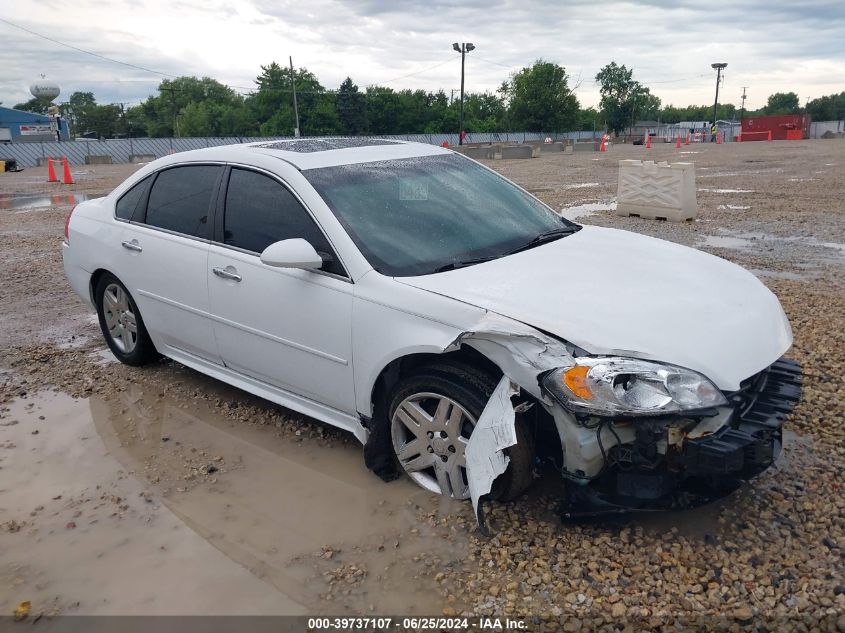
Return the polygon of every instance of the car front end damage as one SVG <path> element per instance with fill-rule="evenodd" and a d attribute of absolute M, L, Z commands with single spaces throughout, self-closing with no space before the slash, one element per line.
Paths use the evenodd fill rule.
<path fill-rule="evenodd" d="M 560 515 L 565 519 L 640 511 L 691 508 L 724 496 L 773 464 L 782 449 L 782 424 L 801 395 L 801 370 L 796 362 L 782 358 L 741 383 L 739 390 L 725 393 L 701 374 L 680 367 L 633 358 L 592 356 L 529 327 L 516 331 L 494 319 L 456 341 L 456 345 L 469 344 L 498 363 L 505 373 L 481 416 L 467 448 L 467 469 L 472 499 L 480 526 L 485 529 L 481 500 L 508 465 L 507 448 L 515 442 L 514 426 L 534 403 L 536 412 L 553 425 L 561 445 L 552 462 L 566 484 Z M 543 442 L 537 441 L 538 462 L 543 460 Z"/>
<path fill-rule="evenodd" d="M 801 370 L 796 362 L 783 358 L 742 383 L 741 390 L 723 394 L 724 403 L 720 406 L 693 411 L 649 416 L 627 416 L 623 414 L 600 416 L 574 413 L 559 405 L 552 408 L 552 414 L 562 442 L 564 458 L 560 474 L 568 482 L 561 510 L 563 519 L 634 511 L 690 508 L 722 497 L 772 465 L 782 449 L 782 424 L 801 394 Z"/>

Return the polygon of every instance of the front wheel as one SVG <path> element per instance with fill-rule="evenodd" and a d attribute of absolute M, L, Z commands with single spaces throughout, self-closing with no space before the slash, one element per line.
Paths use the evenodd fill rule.
<path fill-rule="evenodd" d="M 413 481 L 429 491 L 459 499 L 470 498 L 465 455 L 466 447 L 479 418 L 497 383 L 489 376 L 467 365 L 444 363 L 425 367 L 396 384 L 389 399 L 388 418 L 393 449 L 398 464 Z M 517 422 L 517 444 L 505 450 L 510 459 L 507 471 L 496 480 L 491 494 L 493 498 L 503 500 L 515 498 L 525 490 L 532 480 L 532 452 L 530 442 L 521 424 Z"/>
<path fill-rule="evenodd" d="M 113 275 L 106 273 L 101 276 L 95 289 L 95 297 L 99 323 L 107 344 L 117 359 L 128 365 L 139 366 L 147 363 L 157 358 L 157 353 L 149 336 L 138 308 L 125 286 Z"/>

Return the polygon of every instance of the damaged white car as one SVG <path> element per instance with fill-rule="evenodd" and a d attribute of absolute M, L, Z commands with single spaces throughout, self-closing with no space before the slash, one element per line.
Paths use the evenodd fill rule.
<path fill-rule="evenodd" d="M 513 498 L 529 486 L 540 464 L 552 465 L 566 483 L 562 510 L 567 514 L 685 506 L 720 495 L 769 466 L 780 451 L 782 422 L 800 395 L 800 370 L 782 357 L 792 343 L 791 329 L 776 297 L 749 272 L 722 259 L 679 245 L 628 232 L 573 224 L 494 171 L 453 152 L 430 145 L 363 139 L 285 141 L 213 148 L 169 156 L 146 165 L 105 198 L 80 203 L 68 219 L 63 251 L 66 274 L 75 291 L 95 308 L 107 343 L 119 360 L 136 366 L 162 355 L 262 397 L 354 433 L 365 446 L 366 465 L 387 480 L 403 472 L 425 489 L 458 498 Z"/>

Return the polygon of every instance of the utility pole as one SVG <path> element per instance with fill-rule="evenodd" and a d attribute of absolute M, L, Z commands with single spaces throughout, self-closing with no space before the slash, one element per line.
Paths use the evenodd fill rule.
<path fill-rule="evenodd" d="M 169 91 L 170 95 L 171 108 L 172 112 L 173 124 L 173 129 L 175 137 L 179 137 L 178 120 L 175 99 L 175 89 L 172 85 L 168 87 L 160 87 L 159 90 L 162 91 Z"/>
<path fill-rule="evenodd" d="M 462 44 L 457 43 L 453 43 L 453 49 L 457 52 L 461 53 L 461 77 L 460 100 L 460 108 L 459 145 L 463 145 L 464 97 L 465 58 L 467 53 L 475 49 L 474 43 L 460 43 Z"/>
<path fill-rule="evenodd" d="M 295 116 L 295 127 L 294 134 L 296 138 L 300 138 L 300 127 L 298 111 L 296 92 L 294 74 L 294 69 L 292 61 L 292 56 L 289 56 L 290 68 L 290 77 L 293 94 L 293 101 Z"/>
<path fill-rule="evenodd" d="M 725 63 L 714 63 L 710 66 L 717 70 L 716 94 L 715 97 L 714 106 L 713 125 L 716 126 L 717 114 L 718 98 L 720 82 L 721 78 L 721 71 L 729 64 Z"/>
<path fill-rule="evenodd" d="M 744 86 L 742 87 L 743 91 L 741 98 L 742 99 L 741 110 L 740 121 L 741 123 L 744 118 L 745 106 L 746 97 L 746 91 L 747 87 Z"/>

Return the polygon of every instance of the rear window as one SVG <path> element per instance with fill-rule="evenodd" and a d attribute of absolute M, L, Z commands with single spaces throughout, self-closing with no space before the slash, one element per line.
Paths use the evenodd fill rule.
<path fill-rule="evenodd" d="M 145 223 L 152 226 L 195 237 L 209 238 L 209 208 L 222 168 L 218 166 L 206 165 L 193 165 L 173 168 L 160 172 L 152 186 L 147 207 Z"/>
<path fill-rule="evenodd" d="M 147 177 L 130 189 L 118 200 L 115 210 L 115 216 L 120 219 L 131 220 L 139 204 L 144 197 L 147 190 L 152 180 L 152 177 Z"/>

